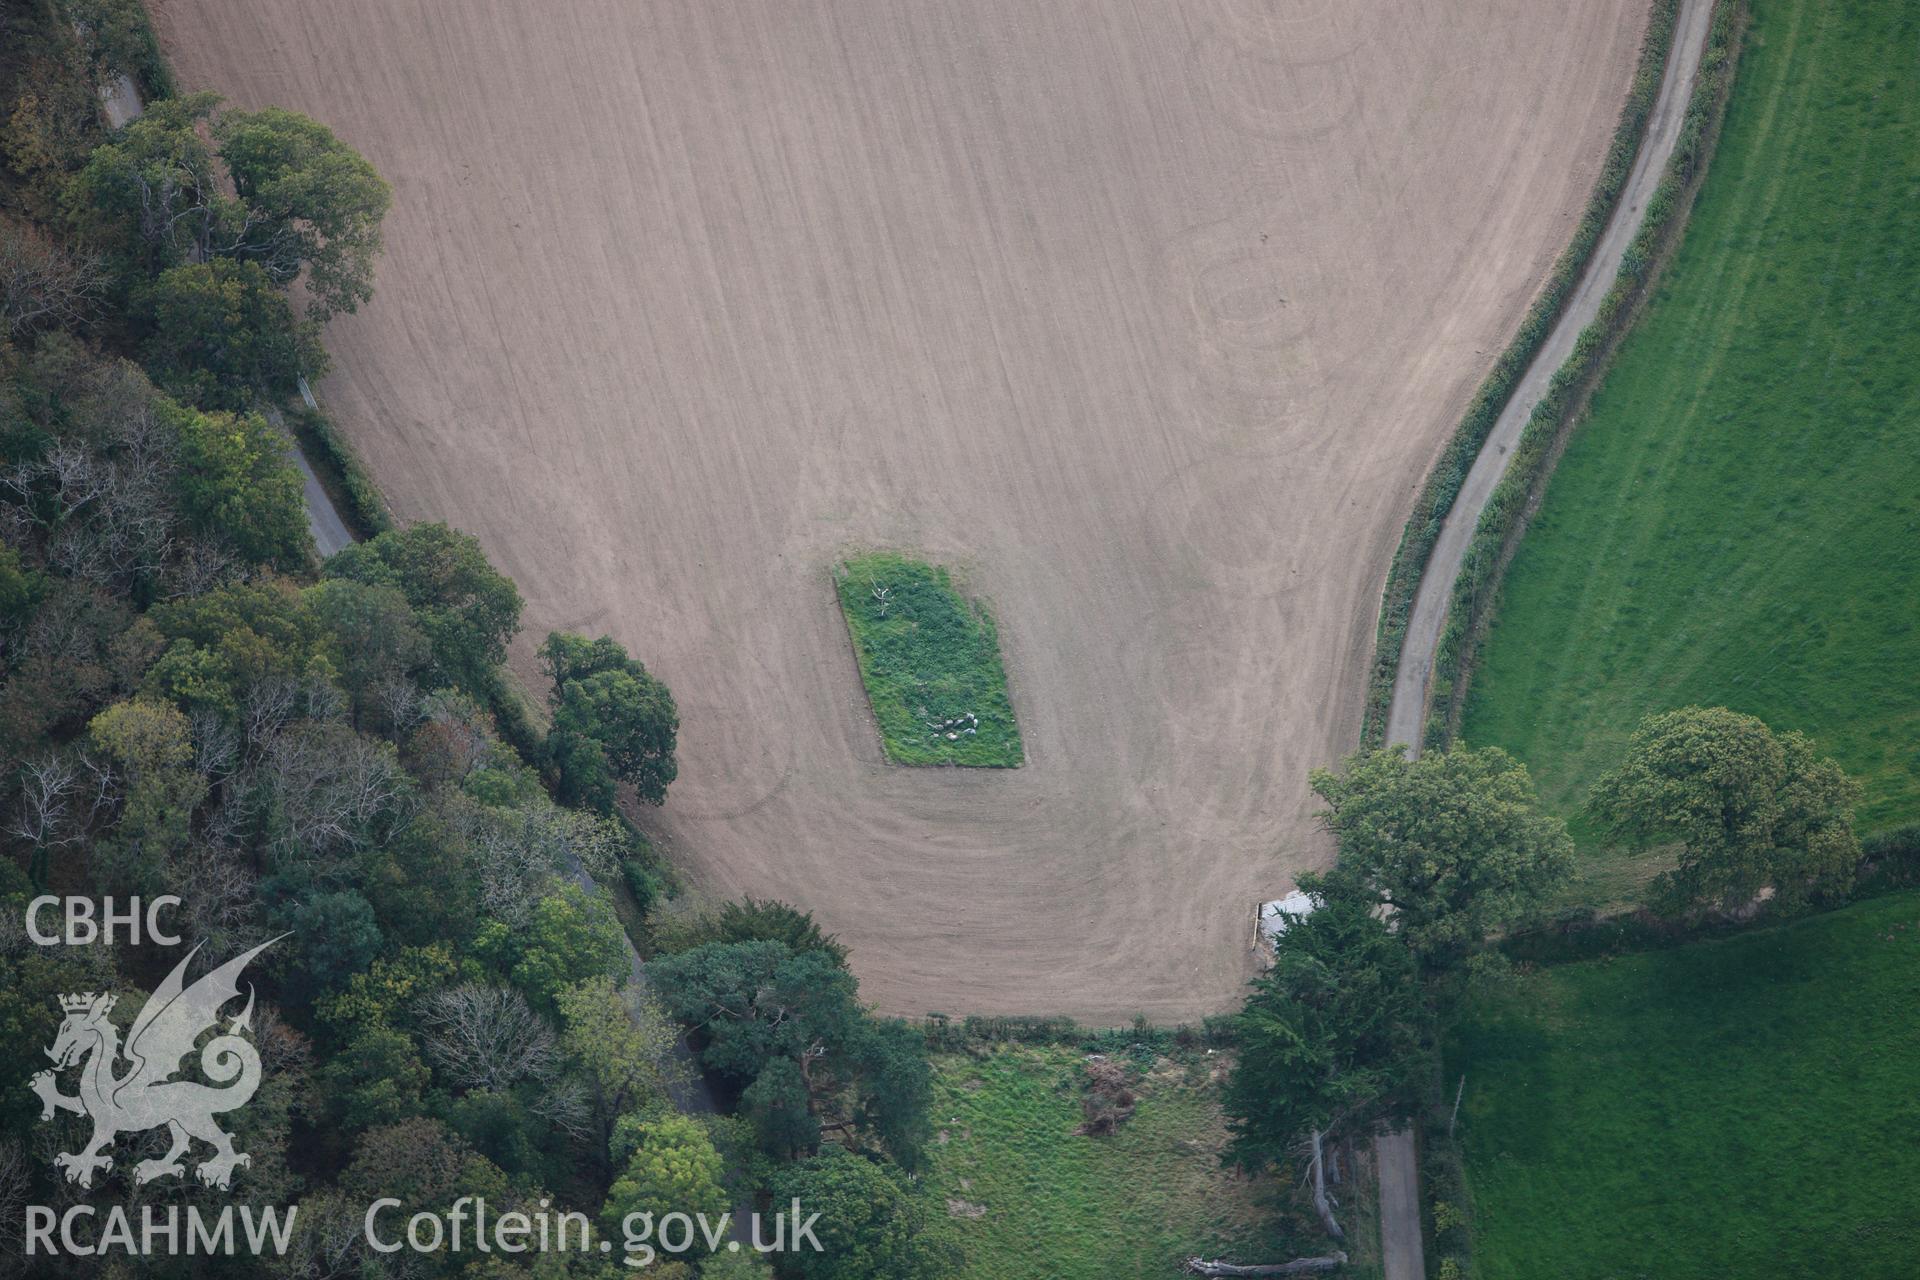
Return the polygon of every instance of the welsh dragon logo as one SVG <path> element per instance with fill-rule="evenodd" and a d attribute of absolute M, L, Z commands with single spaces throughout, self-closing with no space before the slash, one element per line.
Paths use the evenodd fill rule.
<path fill-rule="evenodd" d="M 173 1144 L 163 1157 L 139 1161 L 134 1172 L 136 1184 L 186 1172 L 181 1159 L 196 1139 L 214 1148 L 216 1155 L 197 1164 L 196 1175 L 204 1184 L 226 1190 L 235 1168 L 252 1162 L 214 1121 L 214 1116 L 240 1108 L 254 1096 L 263 1075 L 258 1051 L 242 1033 L 250 1031 L 254 997 L 249 984 L 246 1007 L 199 1050 L 200 1070 L 213 1085 L 173 1079 L 204 1033 L 218 1026 L 221 1008 L 239 996 L 238 977 L 251 960 L 278 938 L 242 954 L 187 986 L 182 979 L 199 947 L 195 946 L 156 989 L 135 1020 L 122 1049 L 119 1031 L 108 1018 L 117 997 L 89 992 L 59 998 L 65 1017 L 48 1055 L 57 1065 L 32 1077 L 31 1087 L 43 1102 L 42 1121 L 63 1110 L 90 1117 L 95 1127 L 90 1141 L 80 1152 L 56 1154 L 55 1163 L 70 1181 L 89 1188 L 95 1173 L 112 1167 L 109 1151 L 118 1135 L 166 1126 Z M 78 1095 L 60 1094 L 55 1072 L 79 1065 Z"/>

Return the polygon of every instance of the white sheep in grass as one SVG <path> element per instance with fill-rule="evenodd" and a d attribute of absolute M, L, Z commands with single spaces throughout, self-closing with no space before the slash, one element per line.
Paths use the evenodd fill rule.
<path fill-rule="evenodd" d="M 978 716 L 974 713 L 969 712 L 943 721 L 925 721 L 928 728 L 932 730 L 931 737 L 937 739 L 943 736 L 950 741 L 957 741 L 961 736 L 978 734 Z"/>

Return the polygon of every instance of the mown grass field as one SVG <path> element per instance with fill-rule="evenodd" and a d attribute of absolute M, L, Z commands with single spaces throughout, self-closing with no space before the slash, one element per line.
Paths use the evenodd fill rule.
<path fill-rule="evenodd" d="M 1512 565 L 1464 720 L 1467 742 L 1505 746 L 1528 764 L 1549 803 L 1570 816 L 1644 714 L 1693 703 L 1726 705 L 1812 736 L 1864 782 L 1863 830 L 1920 817 L 1920 106 L 1920 8 L 1904 0 L 1751 0 L 1752 21 L 1723 136 L 1680 252 L 1570 445 Z M 1588 847 L 1575 897 L 1604 904 L 1630 897 L 1649 870 Z"/>
<path fill-rule="evenodd" d="M 1472 1003 L 1449 1034 L 1447 1080 L 1468 1079 L 1460 1125 L 1473 1200 L 1476 1273 L 1481 1279 L 1712 1280 L 1752 1276 L 1911 1277 L 1920 1251 L 1920 1003 L 1920 895 L 1908 891 L 1767 930 L 1624 958 L 1547 968 L 1519 980 L 1514 991 Z"/>
<path fill-rule="evenodd" d="M 1022 764 L 1023 752 L 1008 693 L 994 622 L 982 606 L 959 595 L 946 569 L 888 553 L 874 553 L 847 560 L 834 571 L 837 594 L 854 641 L 860 672 L 889 758 L 898 764 L 1012 767 Z"/>
<path fill-rule="evenodd" d="M 1173 1277 L 1190 1254 L 1263 1262 L 1288 1259 L 1299 1242 L 1284 1234 L 1292 1213 L 1275 1200 L 1286 1188 L 1236 1176 L 1219 1166 L 1226 1133 L 1206 1058 L 1188 1067 L 1163 1060 L 1141 1083 L 1138 1110 L 1112 1137 L 1081 1137 L 1080 1051 L 1064 1047 L 1005 1045 L 984 1056 L 936 1056 L 934 1120 L 938 1132 L 927 1181 L 952 1214 L 957 1234 L 968 1253 L 967 1280 L 1117 1280 Z"/>

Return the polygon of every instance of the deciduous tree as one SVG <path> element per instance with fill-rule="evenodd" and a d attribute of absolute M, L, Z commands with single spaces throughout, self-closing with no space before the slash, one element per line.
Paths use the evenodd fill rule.
<path fill-rule="evenodd" d="M 705 1216 L 712 1222 L 728 1210 L 722 1161 L 704 1127 L 691 1117 L 668 1111 L 644 1117 L 623 1117 L 616 1127 L 616 1139 L 624 1137 L 631 1150 L 620 1173 L 609 1189 L 601 1214 L 604 1229 L 618 1239 L 629 1214 L 648 1214 L 655 1223 L 671 1212 Z"/>
<path fill-rule="evenodd" d="M 330 1119 L 352 1132 L 401 1121 L 421 1113 L 423 1092 L 431 1079 L 408 1036 L 390 1027 L 376 1026 L 365 1029 L 331 1058 L 319 1072 L 320 1099 Z"/>
<path fill-rule="evenodd" d="M 1668 910 L 1742 906 L 1769 886 L 1787 903 L 1815 895 L 1844 892 L 1852 882 L 1860 852 L 1851 821 L 1860 790 L 1833 759 L 1819 756 L 1810 739 L 1798 732 L 1775 733 L 1759 719 L 1726 709 L 1695 707 L 1649 716 L 1636 730 L 1622 765 L 1595 784 L 1588 805 L 1601 830 L 1611 838 L 1637 848 L 1670 844 L 1679 846 L 1678 864 L 1654 882 L 1655 901 Z"/>
<path fill-rule="evenodd" d="M 516 990 L 470 983 L 433 993 L 422 1002 L 421 1015 L 425 1050 L 446 1079 L 459 1088 L 504 1091 L 528 1078 L 548 1080 L 557 1069 L 558 1049 L 552 1032 Z"/>
<path fill-rule="evenodd" d="M 226 538 L 251 562 L 294 568 L 307 563 L 313 554 L 301 479 L 292 461 L 288 439 L 257 414 L 207 413 L 170 405 L 161 411 L 177 433 L 180 466 L 176 487 L 182 516 L 198 531 Z"/>
<path fill-rule="evenodd" d="M 0 218 L 0 336 L 15 338 L 46 326 L 78 326 L 93 315 L 104 287 L 104 276 L 91 256 L 72 253 L 35 228 L 8 218 Z"/>
<path fill-rule="evenodd" d="M 540 898 L 525 926 L 514 930 L 499 921 L 489 921 L 477 934 L 474 949 L 510 978 L 537 1008 L 552 1010 L 560 990 L 592 978 L 625 979 L 630 965 L 621 927 L 603 895 L 589 895 L 576 884 L 557 882 Z"/>
<path fill-rule="evenodd" d="M 202 93 L 156 101 L 112 141 L 95 149 L 67 189 L 66 203 L 81 233 L 116 253 L 127 271 L 149 276 L 182 264 L 225 258 L 254 263 L 281 286 L 305 274 L 310 318 L 320 323 L 339 311 L 351 311 L 371 296 L 374 264 L 381 246 L 380 224 L 390 203 L 390 190 L 369 164 L 318 122 L 281 108 L 222 112 L 219 95 Z"/>
<path fill-rule="evenodd" d="M 1362 890 L 1393 911 L 1393 927 L 1428 968 L 1452 966 L 1489 933 L 1536 909 L 1570 872 L 1572 845 L 1561 820 L 1540 811 L 1525 767 L 1498 748 L 1436 752 L 1409 762 L 1398 747 L 1355 753 L 1339 774 L 1317 769 L 1311 776 L 1312 787 L 1331 807 L 1321 816 L 1339 843 L 1339 861 L 1329 880 Z"/>
<path fill-rule="evenodd" d="M 616 1116 L 664 1096 L 668 1075 L 667 1066 L 678 1031 L 657 1004 L 638 990 L 622 991 L 607 977 L 596 977 L 563 989 L 556 998 L 562 1026 L 561 1048 L 595 1091 L 604 1126 L 609 1128 Z"/>
<path fill-rule="evenodd" d="M 522 603 L 515 584 L 492 567 L 475 538 L 435 522 L 391 531 L 336 553 L 324 566 L 324 576 L 398 587 L 414 610 L 419 626 L 428 636 L 442 679 L 477 693 L 484 693 L 491 670 L 504 660 L 507 645 L 518 629 Z"/>
<path fill-rule="evenodd" d="M 783 1255 L 784 1263 L 801 1280 L 935 1280 L 956 1270 L 963 1256 L 943 1230 L 924 1194 L 896 1170 L 831 1145 L 809 1160 L 784 1168 L 774 1180 L 773 1191 L 776 1204 L 798 1200 L 806 1214 L 819 1214 L 815 1231 L 821 1250 L 803 1249 Z"/>
<path fill-rule="evenodd" d="M 65 200 L 72 219 L 84 237 L 118 256 L 125 268 L 144 277 L 182 263 L 230 253 L 248 244 L 249 218 L 242 203 L 221 191 L 222 167 L 201 128 L 220 106 L 218 94 L 198 93 L 157 101 L 110 142 L 95 148 L 67 188 Z"/>
<path fill-rule="evenodd" d="M 139 306 L 151 330 L 140 351 L 149 372 L 170 394 L 206 409 L 241 410 L 252 406 L 262 391 L 272 400 L 291 396 L 301 375 L 318 378 L 328 365 L 315 323 L 296 319 L 283 291 L 256 262 L 217 259 L 178 266 L 165 271 L 141 294 Z"/>
<path fill-rule="evenodd" d="M 90 749 L 109 763 L 122 791 L 119 819 L 110 837 L 96 845 L 95 856 L 109 863 L 112 877 L 131 887 L 146 889 L 164 857 L 187 843 L 193 811 L 208 794 L 208 782 L 195 770 L 189 719 L 173 707 L 142 698 L 116 704 L 94 717 L 87 730 Z"/>
<path fill-rule="evenodd" d="M 391 200 L 390 189 L 370 165 L 322 124 L 298 113 L 273 107 L 254 112 L 228 111 L 217 119 L 213 130 L 235 191 L 258 226 L 243 251 L 281 282 L 291 281 L 305 267 L 310 316 L 322 322 L 336 312 L 351 312 L 372 296 L 373 268 L 381 247 L 380 226 Z"/>
<path fill-rule="evenodd" d="M 660 805 L 677 773 L 675 754 L 678 720 L 672 693 L 608 636 L 591 641 L 578 635 L 551 633 L 540 651 L 553 681 L 550 701 L 554 715 L 548 750 L 560 768 L 563 797 L 610 811 L 615 780 L 631 783 L 639 800 Z"/>

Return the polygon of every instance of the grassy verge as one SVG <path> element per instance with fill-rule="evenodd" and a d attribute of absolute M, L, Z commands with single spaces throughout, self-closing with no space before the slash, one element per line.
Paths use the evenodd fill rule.
<path fill-rule="evenodd" d="M 1630 173 L 1656 98 L 1673 35 L 1678 0 L 1654 0 L 1634 79 L 1601 172 L 1573 236 L 1508 347 L 1502 352 L 1422 487 L 1389 570 L 1379 619 L 1362 736 L 1369 744 L 1381 741 L 1409 613 L 1436 538 L 1474 459 L 1518 383 L 1544 341 L 1586 267 Z"/>
<path fill-rule="evenodd" d="M 1463 720 L 1467 740 L 1502 745 L 1527 762 L 1548 803 L 1569 815 L 1645 713 L 1691 703 L 1722 704 L 1810 734 L 1867 785 L 1860 825 L 1869 830 L 1919 816 L 1920 638 L 1912 603 L 1920 597 L 1920 154 L 1920 70 L 1909 53 L 1920 34 L 1920 13 L 1897 0 L 1834 7 L 1805 0 L 1754 0 L 1746 51 L 1717 156 L 1673 265 L 1572 439 L 1510 568 Z M 1654 866 L 1610 854 L 1586 841 L 1576 899 L 1605 905 L 1629 897 Z"/>
<path fill-rule="evenodd" d="M 994 622 L 983 606 L 958 594 L 946 569 L 882 551 L 853 558 L 836 568 L 833 580 L 853 641 L 860 672 L 889 758 L 899 764 L 1013 767 L 1022 763 L 1023 752 L 1008 693 Z"/>
<path fill-rule="evenodd" d="M 1146 1054 L 1137 1110 L 1113 1136 L 1094 1138 L 1074 1133 L 1081 1123 L 1080 1050 L 1056 1045 L 1003 1044 L 966 1054 L 936 1055 L 934 1118 L 937 1130 L 927 1182 L 946 1205 L 968 1254 L 967 1280 L 1110 1280 L 1175 1276 L 1185 1258 L 1196 1254 L 1245 1262 L 1279 1262 L 1320 1247 L 1287 1197 L 1291 1189 L 1272 1179 L 1249 1180 L 1220 1166 L 1226 1135 L 1213 1074 L 1226 1063 L 1224 1055 L 1195 1054 L 1185 1064 Z"/>
<path fill-rule="evenodd" d="M 1468 1078 L 1460 1122 L 1474 1214 L 1476 1275 L 1485 1278 L 1662 1276 L 1666 1280 L 1768 1275 L 1905 1276 L 1920 1253 L 1920 1094 L 1920 1024 L 1911 1015 L 1920 994 L 1920 894 L 1906 892 L 1732 939 L 1535 971 L 1504 993 L 1473 1002 L 1449 1035 L 1447 1079 Z"/>

